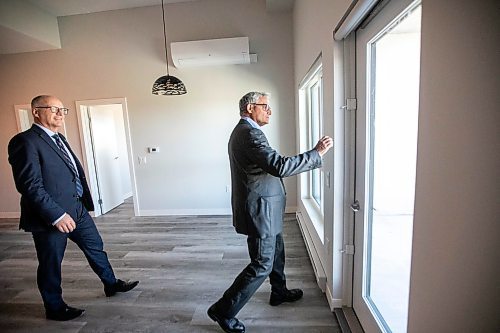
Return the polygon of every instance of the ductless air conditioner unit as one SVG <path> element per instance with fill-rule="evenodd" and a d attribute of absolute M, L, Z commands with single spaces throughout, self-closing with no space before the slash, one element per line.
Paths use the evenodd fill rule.
<path fill-rule="evenodd" d="M 257 61 L 257 55 L 249 53 L 249 37 L 237 37 L 235 38 L 228 38 L 180 42 L 175 42 L 171 43 L 171 52 L 174 65 L 178 68 L 183 67 L 190 67 L 216 65 L 243 64 L 247 64 Z"/>

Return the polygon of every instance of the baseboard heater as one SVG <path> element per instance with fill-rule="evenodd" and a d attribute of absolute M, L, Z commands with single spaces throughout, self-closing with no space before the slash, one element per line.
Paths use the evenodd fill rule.
<path fill-rule="evenodd" d="M 299 227 L 303 236 L 307 251 L 309 255 L 318 285 L 324 293 L 326 289 L 326 274 L 322 264 L 319 258 L 318 252 L 314 244 L 313 240 L 306 224 L 307 223 L 301 213 L 297 211 L 296 216 L 298 221 Z"/>

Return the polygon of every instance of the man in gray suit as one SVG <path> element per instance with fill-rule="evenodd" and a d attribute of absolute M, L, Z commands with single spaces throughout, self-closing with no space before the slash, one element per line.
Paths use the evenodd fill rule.
<path fill-rule="evenodd" d="M 245 326 L 235 317 L 269 275 L 271 286 L 270 305 L 276 306 L 284 302 L 293 302 L 299 300 L 304 293 L 299 289 L 287 289 L 284 271 L 285 259 L 284 245 L 282 236 L 283 218 L 285 207 L 286 195 L 282 178 L 321 167 L 322 157 L 333 145 L 332 139 L 326 136 L 320 139 L 313 150 L 291 157 L 282 156 L 272 149 L 260 127 L 269 123 L 271 108 L 269 101 L 269 93 L 251 92 L 242 97 L 239 104 L 241 118 L 231 134 L 228 147 L 231 172 L 233 224 L 238 233 L 246 235 L 249 255 L 251 261 L 237 277 L 221 298 L 208 309 L 207 314 L 213 320 L 226 332 L 245 332 Z"/>

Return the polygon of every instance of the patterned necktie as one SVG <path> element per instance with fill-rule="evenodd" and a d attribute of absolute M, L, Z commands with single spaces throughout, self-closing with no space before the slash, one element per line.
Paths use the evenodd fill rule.
<path fill-rule="evenodd" d="M 54 138 L 58 147 L 61 151 L 66 161 L 69 165 L 71 169 L 75 176 L 76 188 L 78 196 L 81 197 L 83 193 L 83 188 L 75 166 L 72 161 L 65 148 L 61 139 L 58 134 L 54 134 L 52 137 Z"/>

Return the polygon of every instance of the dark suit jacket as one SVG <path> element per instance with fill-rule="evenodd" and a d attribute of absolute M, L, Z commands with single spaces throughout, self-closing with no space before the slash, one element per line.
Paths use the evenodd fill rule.
<path fill-rule="evenodd" d="M 283 157 L 271 148 L 263 132 L 259 129 L 254 128 L 245 120 L 241 119 L 234 129 L 230 137 L 228 148 L 231 172 L 233 225 L 238 233 L 261 238 L 273 236 L 282 232 L 283 217 L 286 201 L 286 194 L 283 183 L 282 178 L 317 168 L 322 165 L 322 160 L 316 149 L 291 157 Z"/>
<path fill-rule="evenodd" d="M 21 195 L 21 206 L 20 229 L 33 232 L 51 230 L 53 222 L 65 213 L 72 215 L 77 203 L 77 197 L 74 174 L 67 163 L 60 150 L 49 135 L 34 124 L 30 129 L 18 134 L 11 139 L 8 146 L 9 162 L 11 164 L 16 187 Z M 64 136 L 60 134 L 63 142 L 69 149 L 74 158 L 83 188 L 82 201 L 87 210 L 92 211 L 94 208 L 92 199 L 82 166 L 70 148 Z M 72 216 L 75 221 L 77 216 Z"/>

